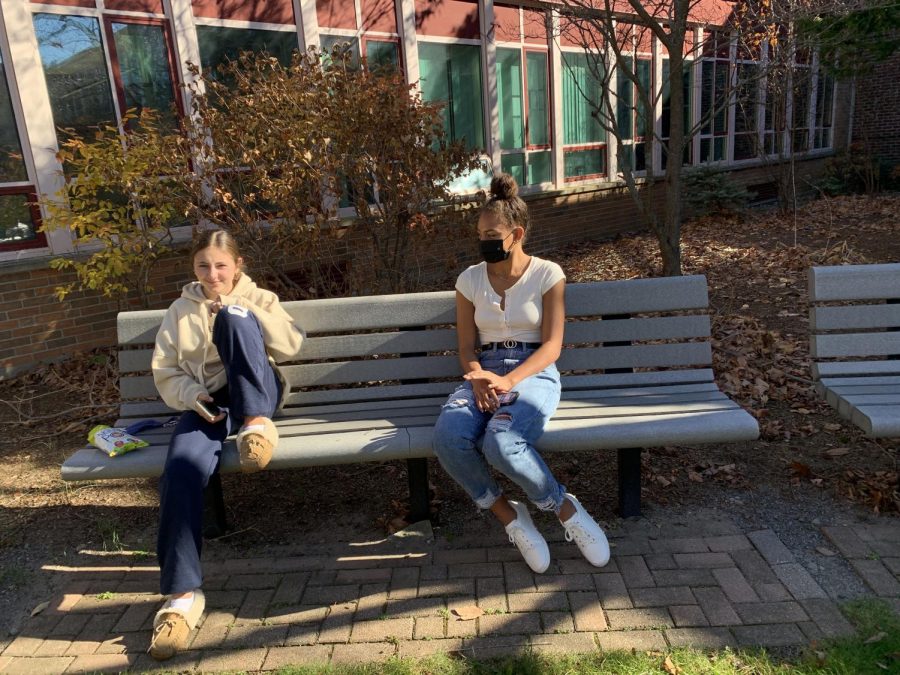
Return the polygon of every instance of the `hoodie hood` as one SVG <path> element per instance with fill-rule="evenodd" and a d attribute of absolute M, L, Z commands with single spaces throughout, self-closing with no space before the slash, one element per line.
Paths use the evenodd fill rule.
<path fill-rule="evenodd" d="M 198 281 L 193 281 L 184 286 L 180 297 L 188 299 L 201 304 L 211 302 L 204 294 L 202 284 Z M 245 297 L 256 290 L 257 286 L 246 273 L 241 273 L 237 279 L 233 289 L 227 296 L 240 296 Z"/>

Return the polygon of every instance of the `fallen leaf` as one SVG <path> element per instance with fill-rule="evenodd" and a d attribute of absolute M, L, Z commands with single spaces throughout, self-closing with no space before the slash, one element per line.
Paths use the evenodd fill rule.
<path fill-rule="evenodd" d="M 49 601 L 45 601 L 40 603 L 33 608 L 31 612 L 31 616 L 33 617 L 39 614 L 49 606 Z"/>
<path fill-rule="evenodd" d="M 837 555 L 837 552 L 831 549 L 824 546 L 818 546 L 815 550 L 821 554 L 825 556 L 830 557 Z"/>
<path fill-rule="evenodd" d="M 832 431 L 837 431 L 841 429 L 842 425 L 835 423 L 825 423 L 823 426 L 825 430 Z"/>
<path fill-rule="evenodd" d="M 804 478 L 808 478 L 812 476 L 812 471 L 809 465 L 799 462 L 795 461 L 791 463 L 791 468 L 798 477 Z"/>
<path fill-rule="evenodd" d="M 484 614 L 483 610 L 476 606 L 472 605 L 470 606 L 463 606 L 452 610 L 452 613 L 457 616 L 459 621 L 466 621 L 473 620 Z"/>
<path fill-rule="evenodd" d="M 671 656 L 666 656 L 663 665 L 664 670 L 670 675 L 680 675 L 683 671 L 672 661 Z"/>
<path fill-rule="evenodd" d="M 703 479 L 702 475 L 692 470 L 688 470 L 688 477 L 692 482 L 702 483 Z"/>
<path fill-rule="evenodd" d="M 880 631 L 869 638 L 864 641 L 864 644 L 870 644 L 881 641 L 883 639 L 888 635 L 884 632 Z"/>
<path fill-rule="evenodd" d="M 846 447 L 840 447 L 836 448 L 832 448 L 826 451 L 825 454 L 830 457 L 839 457 L 848 454 L 850 451 L 850 449 Z"/>

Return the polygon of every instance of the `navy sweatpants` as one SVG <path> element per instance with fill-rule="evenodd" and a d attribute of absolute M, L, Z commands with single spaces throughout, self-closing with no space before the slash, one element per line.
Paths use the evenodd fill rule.
<path fill-rule="evenodd" d="M 245 417 L 258 416 L 272 417 L 281 398 L 282 386 L 267 358 L 261 328 L 253 313 L 239 306 L 230 305 L 219 311 L 214 321 L 213 340 L 226 370 L 227 386 L 211 394 L 217 404 L 227 412 L 226 418 L 216 423 L 210 423 L 193 410 L 182 413 L 172 436 L 160 485 L 160 516 L 157 555 L 161 570 L 161 593 L 165 595 L 183 593 L 200 587 L 202 582 L 200 558 L 202 544 L 203 492 L 213 474 L 217 471 L 224 439 L 238 430 Z"/>

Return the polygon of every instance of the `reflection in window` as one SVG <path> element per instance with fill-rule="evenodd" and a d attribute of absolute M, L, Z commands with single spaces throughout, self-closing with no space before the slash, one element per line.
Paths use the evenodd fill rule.
<path fill-rule="evenodd" d="M 566 179 L 598 176 L 606 173 L 606 132 L 593 114 L 594 107 L 600 105 L 602 84 L 594 71 L 602 66 L 594 55 L 585 53 L 563 52 L 563 126 L 564 154 L 564 174 Z M 595 59 L 592 64 L 588 59 Z"/>
<path fill-rule="evenodd" d="M 112 27 L 126 109 L 137 109 L 150 108 L 160 113 L 160 120 L 171 119 L 170 113 L 174 112 L 174 90 L 170 74 L 168 54 L 162 27 L 158 25 L 150 25 L 112 22 Z"/>
<path fill-rule="evenodd" d="M 728 128 L 728 105 L 730 93 L 729 86 L 729 38 L 727 34 L 719 31 L 710 31 L 703 46 L 704 59 L 701 66 L 701 99 L 700 162 L 721 161 L 726 160 Z"/>
<path fill-rule="evenodd" d="M 352 36 L 334 35 L 320 34 L 320 42 L 321 48 L 325 55 L 326 63 L 331 61 L 331 56 L 335 49 L 339 49 L 340 54 L 349 53 L 348 62 L 348 66 L 352 68 L 358 68 L 360 60 L 358 39 Z"/>
<path fill-rule="evenodd" d="M 33 218 L 32 211 L 28 204 L 31 199 L 31 195 L 23 194 L 0 195 L 0 244 L 17 244 L 36 239 L 36 228 Z"/>
<path fill-rule="evenodd" d="M 0 55 L 0 182 L 27 181 L 27 176 L 23 158 L 21 145 L 13 109 L 4 65 Z"/>
<path fill-rule="evenodd" d="M 485 148 L 485 142 L 483 118 L 480 47 L 476 45 L 442 44 L 422 42 L 418 44 L 423 99 L 430 102 L 446 102 L 443 112 L 447 140 L 464 140 L 469 148 Z"/>
<path fill-rule="evenodd" d="M 102 124 L 115 122 L 115 113 L 103 50 L 99 25 L 96 19 L 88 17 L 36 13 L 34 17 L 34 25 L 54 120 L 57 127 L 72 128 L 81 135 L 87 135 L 90 128 Z"/>
<path fill-rule="evenodd" d="M 288 32 L 198 25 L 196 28 L 200 52 L 201 66 L 206 73 L 212 74 L 216 67 L 229 60 L 236 60 L 242 52 L 265 52 L 277 58 L 282 65 L 286 66 L 290 64 L 293 52 L 298 49 L 298 41 L 296 32 Z"/>
<path fill-rule="evenodd" d="M 366 62 L 369 69 L 374 70 L 383 68 L 395 70 L 399 69 L 399 46 L 397 42 L 366 39 L 365 44 Z"/>
<path fill-rule="evenodd" d="M 631 56 L 625 56 L 617 70 L 617 123 L 619 134 L 623 144 L 625 161 L 633 171 L 642 171 L 646 169 L 646 140 L 648 125 L 648 113 L 645 103 L 641 98 L 639 90 L 632 77 L 636 79 L 648 97 L 651 96 L 650 59 L 640 57 L 636 60 Z"/>
<path fill-rule="evenodd" d="M 834 89 L 834 78 L 820 70 L 817 77 L 817 84 L 814 139 L 814 149 L 831 147 L 832 141 Z"/>
<path fill-rule="evenodd" d="M 497 48 L 497 72 L 501 147 L 503 151 L 513 150 L 502 155 L 502 170 L 512 175 L 520 185 L 537 184 L 551 180 L 548 121 L 547 53 L 539 51 L 523 50 L 516 48 Z M 523 52 L 525 56 L 525 68 L 523 73 L 522 62 Z"/>
<path fill-rule="evenodd" d="M 754 158 L 760 154 L 758 135 L 757 113 L 759 108 L 759 86 L 761 66 L 750 63 L 738 63 L 736 67 L 737 71 L 737 88 L 735 95 L 734 160 L 744 160 Z"/>
<path fill-rule="evenodd" d="M 692 145 L 690 133 L 692 129 L 692 113 L 693 63 L 688 60 L 684 62 L 682 83 L 683 109 L 683 130 L 686 141 L 683 157 L 683 165 L 692 165 Z M 665 170 L 668 160 L 671 118 L 670 73 L 670 60 L 664 56 L 662 64 L 662 81 L 663 85 L 662 98 L 661 127 L 661 138 L 663 143 L 661 168 Z"/>

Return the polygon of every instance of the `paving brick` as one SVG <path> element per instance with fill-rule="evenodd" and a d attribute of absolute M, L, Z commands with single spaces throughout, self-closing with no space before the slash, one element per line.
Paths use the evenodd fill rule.
<path fill-rule="evenodd" d="M 463 639 L 454 638 L 454 639 L 417 640 L 409 642 L 402 642 L 399 646 L 399 657 L 404 658 L 420 659 L 439 654 L 450 654 L 455 653 L 461 650 L 463 645 Z"/>
<path fill-rule="evenodd" d="M 396 567 L 391 569 L 392 573 L 389 588 L 389 598 L 394 599 L 415 598 L 418 591 L 420 568 L 416 567 Z"/>
<path fill-rule="evenodd" d="M 48 638 L 43 641 L 31 655 L 35 657 L 65 656 L 71 647 L 71 640 L 67 638 Z"/>
<path fill-rule="evenodd" d="M 731 604 L 727 599 L 722 590 L 718 588 L 694 588 L 693 592 L 704 614 L 712 626 L 722 626 L 739 625 L 741 621 Z"/>
<path fill-rule="evenodd" d="M 18 635 L 13 640 L 6 648 L 3 652 L 3 656 L 10 656 L 19 657 L 32 656 L 44 640 L 40 637 L 33 637 L 25 635 Z"/>
<path fill-rule="evenodd" d="M 310 576 L 307 582 L 308 586 L 329 586 L 336 585 L 337 570 L 324 568 L 326 569 L 317 569 L 311 572 Z"/>
<path fill-rule="evenodd" d="M 306 572 L 296 572 L 283 575 L 279 584 L 275 592 L 270 601 L 270 605 L 295 605 L 299 604 L 303 593 L 310 575 Z"/>
<path fill-rule="evenodd" d="M 690 553 L 674 554 L 674 558 L 677 565 L 682 569 L 708 569 L 733 567 L 734 563 L 728 553 L 720 552 L 707 552 L 705 553 Z"/>
<path fill-rule="evenodd" d="M 492 577 L 503 577 L 503 567 L 501 562 L 485 562 L 483 563 L 460 563 L 448 565 L 448 579 Z"/>
<path fill-rule="evenodd" d="M 482 636 L 505 635 L 533 635 L 541 632 L 540 614 L 535 612 L 515 613 L 496 615 L 484 615 L 478 618 L 478 634 Z"/>
<path fill-rule="evenodd" d="M 439 611 L 446 608 L 443 598 L 435 597 L 429 598 L 414 598 L 394 600 L 388 600 L 385 610 L 385 616 L 389 618 L 404 617 L 410 616 L 414 617 L 437 616 Z"/>
<path fill-rule="evenodd" d="M 218 608 L 222 608 L 232 610 L 236 613 L 238 608 L 242 605 L 247 592 L 243 590 L 232 590 L 230 591 L 218 590 L 216 591 L 205 591 L 206 605 L 207 609 Z"/>
<path fill-rule="evenodd" d="M 136 654 L 146 651 L 149 645 L 151 630 L 146 631 L 114 634 L 110 637 L 100 643 L 96 650 L 95 654 L 109 654 L 132 653 Z"/>
<path fill-rule="evenodd" d="M 51 637 L 68 637 L 72 638 L 78 635 L 82 631 L 89 620 L 90 616 L 85 614 L 66 614 L 59 619 L 52 628 L 46 634 Z M 35 636 L 43 634 L 43 632 L 37 632 L 34 628 L 29 625 L 32 622 L 29 621 L 25 628 L 25 632 L 30 635 Z"/>
<path fill-rule="evenodd" d="M 379 642 L 391 637 L 404 640 L 413 639 L 414 618 L 408 617 L 369 621 L 354 621 L 350 638 L 351 642 Z"/>
<path fill-rule="evenodd" d="M 693 604 L 696 602 L 690 588 L 674 586 L 673 587 L 653 588 L 641 588 L 631 589 L 630 593 L 633 604 L 635 608 L 646 607 L 657 607 L 681 604 Z"/>
<path fill-rule="evenodd" d="M 414 640 L 431 639 L 439 639 L 445 637 L 445 626 L 446 620 L 439 616 L 430 616 L 428 617 L 419 617 L 415 619 L 414 636 Z"/>
<path fill-rule="evenodd" d="M 736 603 L 745 602 L 759 602 L 760 600 L 757 594 L 747 581 L 739 569 L 734 567 L 711 570 L 713 575 L 725 594 L 729 601 Z"/>
<path fill-rule="evenodd" d="M 266 623 L 275 624 L 295 624 L 318 623 L 325 619 L 329 608 L 317 606 L 295 605 L 274 608 L 270 606 L 265 617 Z"/>
<path fill-rule="evenodd" d="M 420 574 L 419 578 L 420 582 L 427 581 L 431 581 L 446 580 L 448 577 L 448 565 L 425 565 L 420 568 Z"/>
<path fill-rule="evenodd" d="M 574 621 L 571 613 L 567 611 L 553 611 L 551 612 L 541 612 L 540 615 L 544 633 L 571 633 L 575 631 Z"/>
<path fill-rule="evenodd" d="M 460 651 L 460 655 L 469 659 L 484 660 L 506 656 L 522 655 L 530 649 L 530 642 L 528 638 L 523 636 L 483 636 L 463 639 L 463 645 Z"/>
<path fill-rule="evenodd" d="M 840 611 L 837 605 L 829 599 L 818 599 L 812 598 L 799 601 L 806 612 L 826 637 L 831 638 L 849 636 L 855 633 L 853 627 Z"/>
<path fill-rule="evenodd" d="M 397 650 L 395 645 L 390 643 L 354 643 L 350 644 L 335 644 L 330 663 L 337 665 L 342 664 L 355 664 L 371 662 L 383 662 L 393 656 Z"/>
<path fill-rule="evenodd" d="M 487 554 L 487 558 L 488 562 L 512 562 L 521 560 L 521 553 L 515 548 L 510 547 L 506 548 L 496 548 L 488 549 Z"/>
<path fill-rule="evenodd" d="M 456 617 L 451 615 L 446 624 L 446 634 L 448 638 L 462 638 L 475 637 L 478 633 L 478 621 L 475 620 L 463 621 Z"/>
<path fill-rule="evenodd" d="M 589 653 L 597 651 L 597 645 L 592 635 L 585 633 L 574 633 L 570 634 L 547 634 L 535 636 L 531 642 L 532 649 L 539 653 L 564 655 Z"/>
<path fill-rule="evenodd" d="M 461 549 L 438 551 L 434 551 L 434 564 L 439 565 L 446 565 L 462 563 L 474 563 L 487 562 L 487 550 L 483 548 L 476 549 Z"/>
<path fill-rule="evenodd" d="M 805 642 L 805 636 L 795 624 L 766 624 L 762 625 L 735 626 L 731 628 L 740 646 L 759 646 L 770 647 L 800 644 Z"/>
<path fill-rule="evenodd" d="M 226 671 L 256 671 L 260 669 L 268 651 L 264 648 L 251 649 L 206 651 L 202 652 L 198 668 L 203 672 Z"/>
<path fill-rule="evenodd" d="M 137 654 L 96 654 L 92 655 L 80 655 L 71 663 L 67 669 L 66 673 L 88 673 L 111 672 L 118 673 L 129 669 L 135 662 L 137 658 Z"/>
<path fill-rule="evenodd" d="M 636 631 L 613 632 L 597 633 L 595 637 L 598 644 L 603 651 L 625 651 L 629 652 L 633 650 L 662 652 L 666 650 L 667 646 L 662 632 L 654 630 L 634 630 Z"/>
<path fill-rule="evenodd" d="M 548 538 L 548 545 L 552 561 L 558 561 L 564 559 L 581 559 L 582 555 L 576 544 L 563 541 L 558 541 L 554 542 L 552 538 Z M 561 531 L 558 535 L 564 536 Z"/>
<path fill-rule="evenodd" d="M 230 627 L 227 625 L 217 625 L 208 621 L 196 630 L 189 645 L 192 650 L 197 650 L 216 649 L 223 645 Z"/>
<path fill-rule="evenodd" d="M 38 658 L 16 657 L 11 658 L 2 671 L 4 675 L 57 675 L 65 671 L 76 657 L 54 657 Z"/>
<path fill-rule="evenodd" d="M 221 561 L 222 565 L 222 570 L 232 575 L 245 574 L 255 574 L 265 570 L 271 569 L 274 563 L 274 558 L 227 558 Z"/>
<path fill-rule="evenodd" d="M 270 601 L 274 594 L 274 589 L 261 589 L 248 591 L 237 615 L 237 622 L 255 621 L 265 618 Z"/>
<path fill-rule="evenodd" d="M 620 575 L 628 588 L 649 587 L 655 586 L 655 581 L 642 556 L 624 556 L 617 560 Z"/>
<path fill-rule="evenodd" d="M 290 666 L 322 664 L 327 664 L 331 655 L 332 647 L 323 645 L 299 646 L 276 648 L 269 649 L 261 670 L 274 670 L 286 668 Z"/>
<path fill-rule="evenodd" d="M 755 587 L 760 600 L 764 602 L 774 602 L 791 600 L 792 596 L 784 586 L 780 583 L 771 583 L 767 584 L 757 584 Z"/>
<path fill-rule="evenodd" d="M 710 569 L 675 569 L 673 570 L 654 570 L 652 573 L 657 586 L 661 587 L 666 586 L 715 586 L 717 583 Z"/>
<path fill-rule="evenodd" d="M 625 556 L 636 556 L 653 553 L 649 540 L 645 537 L 632 536 L 623 538 L 614 538 L 610 539 L 610 545 L 612 554 L 617 558 Z"/>
<path fill-rule="evenodd" d="M 722 649 L 726 647 L 736 645 L 736 641 L 729 629 L 720 627 L 698 627 L 694 628 L 682 628 L 666 629 L 665 634 L 672 648 L 688 647 L 698 649 Z"/>
<path fill-rule="evenodd" d="M 302 599 L 303 604 L 310 605 L 330 605 L 338 603 L 343 603 L 356 600 L 358 596 L 359 589 L 359 585 L 340 585 L 338 586 L 327 586 L 319 587 L 307 586 L 303 594 Z"/>
<path fill-rule="evenodd" d="M 704 538 L 694 537 L 689 538 L 669 538 L 654 540 L 650 540 L 650 546 L 653 551 L 659 553 L 693 553 L 706 552 L 710 550 Z"/>
<path fill-rule="evenodd" d="M 598 568 L 582 558 L 583 559 L 566 559 L 557 561 L 560 573 L 564 575 L 592 574 L 603 572 L 618 572 L 616 562 L 611 560 L 602 568 Z"/>
<path fill-rule="evenodd" d="M 316 644 L 318 640 L 318 636 L 320 624 L 298 624 L 289 626 L 289 630 L 284 642 L 284 646 L 299 646 Z"/>
<path fill-rule="evenodd" d="M 729 552 L 752 549 L 752 543 L 744 534 L 739 535 L 727 535 L 715 537 L 706 537 L 704 540 L 710 551 L 719 552 Z"/>
<path fill-rule="evenodd" d="M 229 631 L 224 645 L 227 649 L 282 646 L 287 636 L 289 629 L 287 625 L 259 625 L 240 625 L 232 627 Z"/>
<path fill-rule="evenodd" d="M 520 562 L 503 563 L 507 591 L 511 593 L 532 592 L 536 591 L 536 587 L 535 576 L 526 563 Z"/>
<path fill-rule="evenodd" d="M 230 626 L 236 623 L 236 614 L 232 612 L 217 610 L 205 615 L 200 624 L 202 627 L 213 626 Z"/>
<path fill-rule="evenodd" d="M 117 620 L 117 616 L 100 614 L 91 617 L 85 627 L 72 642 L 67 652 L 67 655 L 82 655 L 93 654 L 99 648 L 100 644 L 109 638 L 109 634 L 113 626 Z"/>
<path fill-rule="evenodd" d="M 365 584 L 361 586 L 360 595 L 355 614 L 355 620 L 366 620 L 380 618 L 384 616 L 385 612 L 385 607 L 388 599 L 387 594 L 387 584 L 382 583 L 378 584 Z"/>
<path fill-rule="evenodd" d="M 784 564 L 773 565 L 773 570 L 794 598 L 799 599 L 815 598 L 828 599 L 827 594 L 804 567 L 798 563 L 788 563 Z"/>
<path fill-rule="evenodd" d="M 821 529 L 824 534 L 845 558 L 865 558 L 871 554 L 871 549 L 868 544 L 860 539 L 855 528 L 843 526 L 826 526 Z"/>
<path fill-rule="evenodd" d="M 568 597 L 576 631 L 605 631 L 608 626 L 600 601 L 599 597 L 596 593 L 584 592 L 569 592 Z"/>
<path fill-rule="evenodd" d="M 474 579 L 455 579 L 446 581 L 422 581 L 419 586 L 418 597 L 445 596 L 467 595 L 474 596 L 475 592 Z"/>
<path fill-rule="evenodd" d="M 873 591 L 879 596 L 892 597 L 900 596 L 900 582 L 887 569 L 879 560 L 859 559 L 851 559 L 851 564 Z"/>
<path fill-rule="evenodd" d="M 117 632 L 128 632 L 140 630 L 144 623 L 150 615 L 154 615 L 156 611 L 156 607 L 155 603 L 132 604 L 120 618 L 112 629 Z"/>
<path fill-rule="evenodd" d="M 785 602 L 765 603 L 751 603 L 735 604 L 734 608 L 744 624 L 788 623 L 799 621 L 805 621 L 809 619 L 801 605 L 792 601 Z"/>
<path fill-rule="evenodd" d="M 895 542 L 875 540 L 867 543 L 873 551 L 880 557 L 896 557 L 900 556 L 900 542 Z"/>
<path fill-rule="evenodd" d="M 594 575 L 594 579 L 599 599 L 601 604 L 604 609 L 625 609 L 632 608 L 633 606 L 623 578 L 618 572 L 611 574 L 602 574 Z"/>
<path fill-rule="evenodd" d="M 192 672 L 198 668 L 201 652 L 191 651 L 178 653 L 168 660 L 160 662 L 153 659 L 148 653 L 140 653 L 132 666 L 132 672 L 141 673 L 157 672 L 174 673 Z"/>
<path fill-rule="evenodd" d="M 328 615 L 320 627 L 318 642 L 322 643 L 343 643 L 349 641 L 352 624 L 352 616 L 355 605 L 348 605 L 346 606 L 336 606 L 332 607 Z"/>
<path fill-rule="evenodd" d="M 225 587 L 226 590 L 234 590 L 273 589 L 280 583 L 281 579 L 280 575 L 272 574 L 244 574 L 230 576 Z"/>
<path fill-rule="evenodd" d="M 565 592 L 543 593 L 539 593 L 510 593 L 507 597 L 510 612 L 526 612 L 560 610 L 568 610 L 568 600 Z"/>
<path fill-rule="evenodd" d="M 778 579 L 767 562 L 763 558 L 755 549 L 731 552 L 731 556 L 737 566 L 751 585 L 758 590 L 759 584 L 771 584 L 780 583 Z"/>
<path fill-rule="evenodd" d="M 673 620 L 674 625 L 677 627 L 709 626 L 709 623 L 699 606 L 694 604 L 687 605 L 673 605 L 668 608 Z"/>
<path fill-rule="evenodd" d="M 859 525 L 853 527 L 854 531 L 861 540 L 868 542 L 879 540 L 896 542 L 900 542 L 900 527 L 892 523 L 890 524 L 881 524 Z"/>
<path fill-rule="evenodd" d="M 592 574 L 588 573 L 573 574 L 549 575 L 547 574 L 535 575 L 535 580 L 538 592 L 563 591 L 592 591 L 596 588 Z"/>
<path fill-rule="evenodd" d="M 677 569 L 677 566 L 671 553 L 654 553 L 644 555 L 643 557 L 647 566 L 651 571 L 660 570 L 666 570 Z"/>
<path fill-rule="evenodd" d="M 886 557 L 881 559 L 881 561 L 890 572 L 896 576 L 900 576 L 900 557 Z"/>
<path fill-rule="evenodd" d="M 391 568 L 361 568 L 359 569 L 346 569 L 338 570 L 336 574 L 334 583 L 339 584 L 363 584 L 383 582 L 385 583 L 389 582 L 392 576 L 392 572 Z"/>
<path fill-rule="evenodd" d="M 824 640 L 827 638 L 815 622 L 811 621 L 805 621 L 803 622 L 797 622 L 797 626 L 804 635 L 807 640 L 811 642 L 814 641 L 819 642 Z"/>
<path fill-rule="evenodd" d="M 480 578 L 476 580 L 477 602 L 478 607 L 485 610 L 494 610 L 507 611 L 508 609 L 504 580 L 501 578 Z"/>
<path fill-rule="evenodd" d="M 795 561 L 793 555 L 778 537 L 773 530 L 762 530 L 749 533 L 747 536 L 765 560 L 770 564 L 790 563 Z"/>
<path fill-rule="evenodd" d="M 666 608 L 652 607 L 652 608 L 617 610 L 606 610 L 610 630 L 627 630 L 643 628 L 656 628 L 673 625 L 672 620 Z"/>

